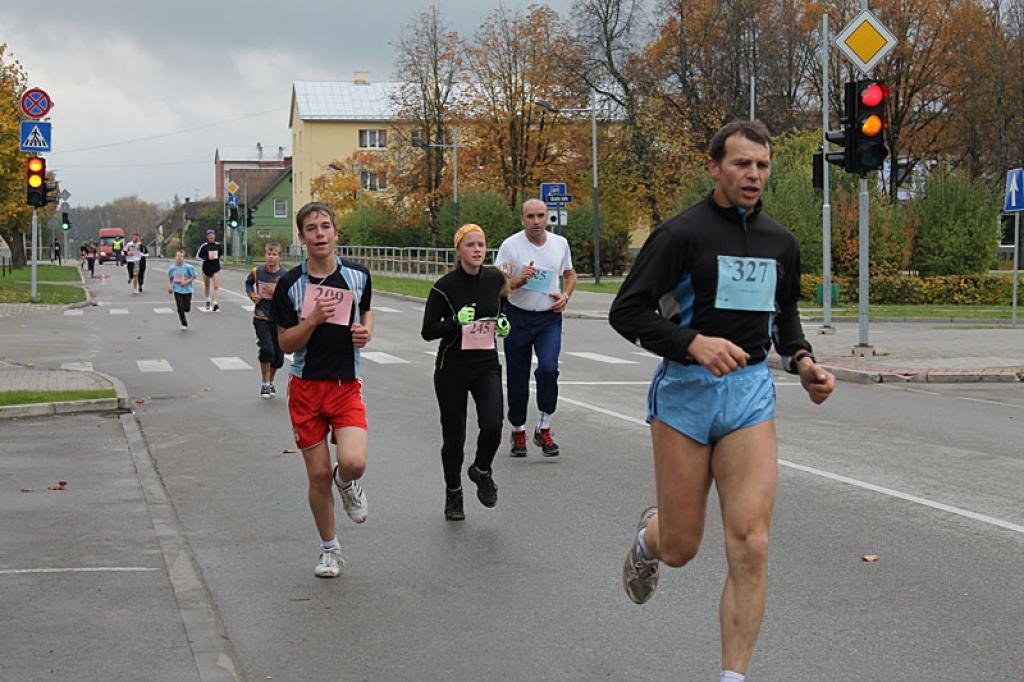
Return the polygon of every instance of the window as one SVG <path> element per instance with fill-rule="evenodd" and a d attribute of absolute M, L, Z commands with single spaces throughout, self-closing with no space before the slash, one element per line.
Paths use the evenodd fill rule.
<path fill-rule="evenodd" d="M 378 174 L 365 170 L 360 170 L 360 185 L 362 190 L 367 191 L 383 191 L 387 189 L 386 180 L 386 175 L 382 173 Z"/>
<path fill-rule="evenodd" d="M 274 218 L 288 218 L 287 199 L 281 198 L 274 199 Z"/>
<path fill-rule="evenodd" d="M 363 149 L 383 149 L 387 148 L 387 131 L 384 129 L 359 129 L 359 147 Z"/>

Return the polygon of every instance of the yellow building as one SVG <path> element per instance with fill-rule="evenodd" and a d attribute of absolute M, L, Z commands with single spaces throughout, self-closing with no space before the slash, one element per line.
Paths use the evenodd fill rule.
<path fill-rule="evenodd" d="M 310 187 L 311 180 L 333 170 L 330 164 L 347 158 L 355 152 L 387 149 L 395 118 L 394 94 L 400 83 L 371 83 L 367 74 L 358 72 L 352 81 L 294 81 L 289 124 L 292 133 L 293 205 L 296 211 L 313 199 Z M 385 179 L 363 169 L 359 180 L 363 191 L 386 191 Z"/>

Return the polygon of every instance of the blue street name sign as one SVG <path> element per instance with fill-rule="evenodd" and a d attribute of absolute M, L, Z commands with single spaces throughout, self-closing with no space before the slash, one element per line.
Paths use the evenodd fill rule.
<path fill-rule="evenodd" d="M 47 152 L 51 151 L 51 140 L 52 124 L 48 122 L 33 121 L 21 121 L 19 135 L 20 145 L 19 149 L 23 151 L 36 153 Z"/>
<path fill-rule="evenodd" d="M 546 204 L 548 208 L 563 208 L 566 202 L 553 199 L 552 196 L 562 200 L 567 194 L 567 183 L 555 182 L 550 183 L 541 183 L 540 190 L 541 200 Z"/>
<path fill-rule="evenodd" d="M 1024 211 L 1024 169 L 1018 168 L 1009 171 L 1007 175 L 1005 200 L 1003 212 L 1017 212 Z"/>

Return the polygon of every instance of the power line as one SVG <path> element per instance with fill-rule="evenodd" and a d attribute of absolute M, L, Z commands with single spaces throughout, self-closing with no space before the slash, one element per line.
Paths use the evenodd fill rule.
<path fill-rule="evenodd" d="M 104 144 L 95 146 L 62 151 L 58 154 L 66 154 L 89 151 L 156 139 L 164 138 L 205 129 L 225 124 L 253 118 L 271 113 L 277 113 L 285 110 L 287 108 L 276 108 L 231 119 L 227 119 L 215 122 L 177 131 Z"/>

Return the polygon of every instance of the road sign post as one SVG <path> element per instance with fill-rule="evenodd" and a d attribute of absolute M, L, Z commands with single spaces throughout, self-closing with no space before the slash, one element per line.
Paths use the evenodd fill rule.
<path fill-rule="evenodd" d="M 1024 169 L 1019 168 L 1008 171 L 1007 175 L 1004 212 L 1014 212 L 1014 240 L 1013 263 L 1012 304 L 1011 323 L 1013 327 L 1017 327 L 1018 305 L 1018 290 L 1020 243 L 1020 214 L 1024 209 Z"/>

